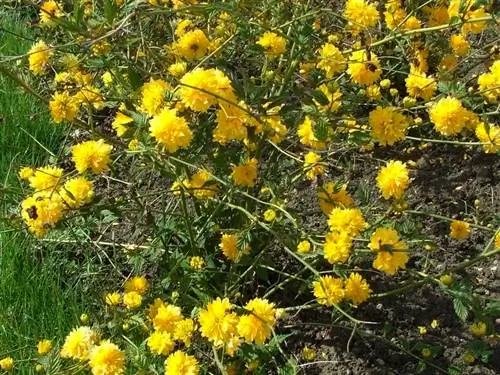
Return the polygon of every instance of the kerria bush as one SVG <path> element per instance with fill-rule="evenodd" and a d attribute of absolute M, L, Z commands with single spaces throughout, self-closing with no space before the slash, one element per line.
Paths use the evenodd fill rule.
<path fill-rule="evenodd" d="M 287 342 L 304 328 L 281 329 L 291 314 L 306 310 L 329 313 L 332 322 L 358 333 L 379 323 L 357 315 L 361 305 L 407 293 L 431 283 L 452 297 L 458 318 L 468 322 L 474 337 L 456 368 L 488 358 L 490 338 L 494 336 L 494 317 L 500 305 L 473 293 L 466 280 L 469 267 L 489 260 L 500 252 L 499 218 L 487 210 L 467 212 L 454 218 L 425 210 L 411 181 L 420 166 L 406 156 L 416 149 L 424 153 L 434 143 L 496 155 L 500 150 L 500 129 L 497 124 L 500 93 L 500 64 L 498 47 L 494 43 L 497 21 L 492 1 L 339 1 L 336 7 L 313 1 L 245 1 L 85 0 L 43 2 L 37 6 L 39 38 L 25 56 L 27 64 L 13 68 L 2 62 L 1 71 L 46 102 L 55 126 L 65 126 L 71 146 L 62 147 L 62 157 L 49 166 L 23 166 L 18 173 L 31 192 L 19 203 L 23 226 L 41 241 L 79 244 L 90 253 L 92 244 L 119 250 L 123 255 L 109 260 L 124 279 L 108 281 L 111 289 L 95 291 L 102 296 L 102 308 L 89 320 L 87 314 L 59 344 L 41 340 L 33 360 L 38 371 L 73 373 L 88 369 L 94 374 L 184 374 L 299 373 L 301 362 L 315 359 L 314 349 L 305 346 L 301 356 L 287 350 Z M 433 257 L 436 240 L 424 232 L 422 222 L 430 218 L 449 227 L 450 244 L 465 240 L 474 232 L 484 233 L 481 251 L 437 271 Z M 418 343 L 412 349 L 421 371 L 439 355 L 439 349 Z M 350 178 L 355 159 L 375 172 L 362 178 Z M 0 362 L 5 371 L 15 366 L 10 356 Z M 116 236 L 108 234 L 112 225 L 125 227 Z"/>

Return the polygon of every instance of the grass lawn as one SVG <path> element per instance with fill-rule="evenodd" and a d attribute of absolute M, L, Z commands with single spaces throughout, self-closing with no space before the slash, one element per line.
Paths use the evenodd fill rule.
<path fill-rule="evenodd" d="M 51 251 L 50 247 L 42 248 L 23 233 L 10 230 L 0 221 L 0 358 L 9 355 L 16 359 L 34 356 L 36 339 L 62 337 L 68 331 L 81 311 L 78 302 L 80 298 L 77 288 L 64 284 L 60 271 L 61 265 L 56 252 Z M 0 181 L 2 190 L 7 186 L 18 186 L 19 191 L 5 194 L 0 191 L 0 206 L 2 217 L 16 212 L 19 202 L 26 193 L 17 182 L 17 169 L 23 165 L 43 165 L 49 155 L 45 148 L 56 155 L 61 142 L 63 129 L 50 123 L 46 108 L 35 99 L 17 88 L 15 84 L 7 78 L 0 75 Z M 0 11 L 0 27 L 23 37 L 15 36 L 0 29 L 0 56 L 12 56 L 26 53 L 33 41 L 33 36 L 26 21 Z M 33 365 L 29 363 L 16 363 L 17 373 L 34 373 Z"/>

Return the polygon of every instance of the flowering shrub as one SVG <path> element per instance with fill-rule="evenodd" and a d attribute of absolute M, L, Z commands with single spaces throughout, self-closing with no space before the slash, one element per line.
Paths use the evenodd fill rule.
<path fill-rule="evenodd" d="M 126 255 L 109 260 L 123 277 L 112 290 L 100 291 L 102 308 L 89 320 L 87 315 L 57 346 L 46 340 L 38 343 L 37 369 L 53 373 L 129 374 L 299 373 L 299 361 L 314 359 L 314 350 L 305 346 L 302 359 L 287 351 L 290 316 L 304 310 L 327 311 L 333 322 L 356 333 L 371 325 L 362 305 L 434 284 L 452 298 L 459 319 L 472 322 L 471 333 L 479 338 L 463 349 L 466 356 L 450 367 L 453 371 L 478 360 L 488 362 L 489 344 L 480 337 L 493 334 L 498 303 L 474 294 L 461 274 L 477 263 L 487 261 L 500 252 L 499 220 L 491 212 L 480 217 L 471 212 L 455 218 L 422 209 L 412 179 L 420 167 L 406 155 L 417 147 L 423 150 L 433 143 L 480 149 L 486 154 L 499 154 L 498 102 L 500 98 L 500 59 L 490 42 L 497 23 L 492 2 L 451 0 L 418 2 L 347 0 L 336 10 L 313 1 L 199 1 L 83 0 L 73 2 L 45 1 L 38 7 L 40 38 L 27 53 L 28 67 L 37 80 L 31 87 L 19 75 L 11 74 L 25 89 L 45 99 L 55 126 L 65 126 L 72 144 L 59 162 L 45 166 L 23 166 L 18 175 L 31 191 L 19 204 L 24 227 L 42 241 L 88 243 L 116 248 Z M 438 271 L 431 251 L 437 242 L 422 226 L 425 218 L 446 224 L 452 241 L 465 241 L 473 232 L 482 233 L 481 250 Z M 410 350 L 421 371 L 431 365 L 440 352 L 419 342 Z M 352 179 L 349 172 L 357 157 L 377 173 Z M 469 71 L 479 58 L 480 73 L 470 77 Z M 16 365 L 4 358 L 0 365 L 5 371 Z M 112 225 L 126 227 L 115 237 Z M 309 216 L 318 218 L 319 225 L 310 225 Z M 299 210 L 300 201 L 313 209 Z"/>

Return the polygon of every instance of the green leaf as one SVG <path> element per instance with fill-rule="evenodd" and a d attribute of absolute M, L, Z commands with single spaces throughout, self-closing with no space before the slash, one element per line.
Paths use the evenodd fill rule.
<path fill-rule="evenodd" d="M 448 374 L 451 375 L 462 375 L 464 370 L 464 367 L 460 366 L 452 365 L 448 368 Z"/>
<path fill-rule="evenodd" d="M 483 310 L 483 314 L 487 316 L 495 317 L 500 316 L 500 301 L 492 301 L 487 304 Z"/>
<path fill-rule="evenodd" d="M 469 309 L 467 305 L 464 302 L 464 301 L 459 298 L 454 298 L 453 301 L 453 305 L 455 312 L 459 318 L 464 322 L 467 318 L 469 313 Z"/>
<path fill-rule="evenodd" d="M 421 360 L 418 364 L 416 370 L 417 373 L 421 373 L 421 372 L 425 371 L 426 367 L 427 367 L 425 361 Z"/>
<path fill-rule="evenodd" d="M 483 363 L 487 363 L 490 360 L 492 353 L 488 345 L 485 341 L 479 340 L 473 340 L 475 341 L 471 341 L 468 345 L 468 349 L 474 356 L 475 357 L 480 359 Z"/>
<path fill-rule="evenodd" d="M 368 185 L 363 183 L 360 183 L 355 193 L 356 200 L 360 202 L 361 205 L 365 205 L 371 202 L 371 198 L 372 196 L 371 191 Z"/>
<path fill-rule="evenodd" d="M 104 3 L 104 13 L 106 20 L 110 23 L 112 23 L 116 15 L 117 11 L 117 6 L 115 1 L 113 0 L 105 0 Z"/>
<path fill-rule="evenodd" d="M 75 1 L 73 11 L 73 15 L 75 22 L 76 26 L 79 27 L 81 26 L 84 18 L 84 7 L 77 1 Z"/>
<path fill-rule="evenodd" d="M 364 145 L 368 144 L 371 140 L 371 136 L 368 132 L 360 131 L 355 131 L 351 133 L 350 132 L 349 138 L 350 140 L 358 145 Z"/>

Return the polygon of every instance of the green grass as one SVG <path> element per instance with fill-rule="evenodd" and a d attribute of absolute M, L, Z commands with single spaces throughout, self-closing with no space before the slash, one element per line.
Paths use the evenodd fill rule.
<path fill-rule="evenodd" d="M 33 357 L 35 353 L 34 345 L 37 339 L 61 337 L 74 325 L 75 319 L 82 311 L 80 293 L 73 286 L 65 284 L 63 267 L 57 255 L 50 247 L 43 246 L 20 231 L 12 231 L 0 222 L 0 358 L 9 354 L 16 360 Z M 28 191 L 24 191 L 18 181 L 16 175 L 19 167 L 25 165 L 44 165 L 49 155 L 48 150 L 54 153 L 58 153 L 62 137 L 63 128 L 50 123 L 45 106 L 21 90 L 9 79 L 0 75 L 0 188 L 15 187 L 14 192 L 3 194 L 0 189 L 0 209 L 2 217 L 15 214 L 20 200 Z M 24 39 L 0 30 L 0 57 L 24 54 L 33 42 L 33 34 L 26 21 L 0 11 L 0 27 L 30 39 Z M 17 373 L 26 374 L 34 373 L 33 365 L 28 362 L 17 362 Z M 16 64 L 11 64 L 11 70 Z"/>

